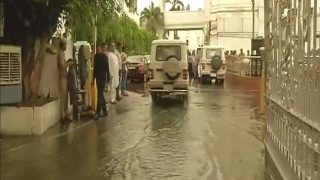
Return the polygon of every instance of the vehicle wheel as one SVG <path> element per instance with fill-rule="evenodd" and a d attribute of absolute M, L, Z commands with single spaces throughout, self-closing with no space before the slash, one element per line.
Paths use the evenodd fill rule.
<path fill-rule="evenodd" d="M 151 98 L 153 102 L 154 103 L 158 103 L 159 100 L 158 95 L 157 93 L 151 93 Z"/>
<path fill-rule="evenodd" d="M 184 95 L 182 97 L 183 102 L 188 102 L 188 94 Z"/>
<path fill-rule="evenodd" d="M 200 82 L 201 84 L 205 84 L 205 82 L 206 78 L 202 76 L 200 78 Z"/>

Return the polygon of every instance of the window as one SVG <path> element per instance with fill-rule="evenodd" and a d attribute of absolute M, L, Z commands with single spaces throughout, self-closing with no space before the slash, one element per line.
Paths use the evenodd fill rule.
<path fill-rule="evenodd" d="M 20 60 L 20 55 L 19 53 L 11 52 L 13 53 L 4 52 L 0 52 L 0 84 L 17 84 L 21 83 Z"/>
<path fill-rule="evenodd" d="M 206 52 L 206 57 L 207 59 L 211 59 L 213 56 L 217 55 L 221 57 L 221 50 L 219 49 L 207 49 Z"/>
<path fill-rule="evenodd" d="M 156 47 L 156 60 L 159 61 L 166 61 L 169 56 L 173 56 L 177 58 L 180 62 L 181 60 L 181 47 L 178 45 L 160 45 Z"/>

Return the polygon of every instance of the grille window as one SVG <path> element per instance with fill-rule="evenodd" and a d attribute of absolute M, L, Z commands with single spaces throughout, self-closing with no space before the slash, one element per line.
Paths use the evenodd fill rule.
<path fill-rule="evenodd" d="M 20 62 L 20 54 L 18 53 L 12 53 L 4 52 L 0 52 L 0 84 L 17 84 L 21 83 L 21 79 Z"/>

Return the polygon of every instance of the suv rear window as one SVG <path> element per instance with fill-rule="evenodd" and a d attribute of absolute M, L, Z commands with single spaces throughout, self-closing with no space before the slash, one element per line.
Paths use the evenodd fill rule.
<path fill-rule="evenodd" d="M 219 49 L 207 49 L 206 52 L 206 58 L 209 59 L 210 59 L 215 55 L 221 56 L 221 50 Z"/>
<path fill-rule="evenodd" d="M 169 56 L 175 56 L 180 62 L 181 60 L 181 47 L 178 45 L 160 45 L 156 47 L 156 60 L 159 61 L 166 61 Z"/>

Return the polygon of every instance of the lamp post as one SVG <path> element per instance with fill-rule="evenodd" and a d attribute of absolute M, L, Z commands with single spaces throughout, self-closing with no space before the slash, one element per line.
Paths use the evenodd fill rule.
<path fill-rule="evenodd" d="M 255 0 L 251 0 L 252 4 L 252 39 L 256 38 L 255 37 Z"/>

